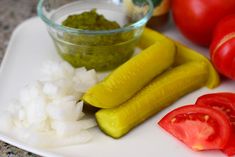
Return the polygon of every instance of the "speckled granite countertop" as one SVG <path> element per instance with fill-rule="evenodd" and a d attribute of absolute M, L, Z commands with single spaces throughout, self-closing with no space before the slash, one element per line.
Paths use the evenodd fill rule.
<path fill-rule="evenodd" d="M 30 17 L 35 16 L 36 14 L 36 8 L 37 0 L 0 0 L 0 61 L 1 63 L 3 57 L 9 40 L 12 32 L 18 24 L 19 24 Z M 24 151 L 13 146 L 7 144 L 1 141 L 0 142 L 0 157 L 39 157 L 29 152 Z"/>

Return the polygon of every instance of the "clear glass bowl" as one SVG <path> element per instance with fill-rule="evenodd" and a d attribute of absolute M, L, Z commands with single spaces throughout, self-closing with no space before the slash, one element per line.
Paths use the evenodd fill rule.
<path fill-rule="evenodd" d="M 70 63 L 75 67 L 79 67 L 84 66 L 88 69 L 95 69 L 98 71 L 110 70 L 118 66 L 128 60 L 132 56 L 137 42 L 141 34 L 146 23 L 152 15 L 153 5 L 151 0 L 40 0 L 37 8 L 38 14 L 45 23 L 47 24 L 49 33 L 54 42 L 58 52 L 62 58 Z M 77 29 L 66 27 L 61 24 L 69 15 L 76 14 L 91 10 L 96 9 L 98 13 L 104 15 L 109 20 L 118 22 L 122 27 L 118 29 L 94 31 Z"/>

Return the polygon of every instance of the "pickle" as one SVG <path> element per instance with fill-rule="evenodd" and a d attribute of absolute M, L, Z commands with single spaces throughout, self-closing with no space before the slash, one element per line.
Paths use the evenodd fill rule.
<path fill-rule="evenodd" d="M 198 61 L 202 60 L 204 61 L 208 64 L 209 72 L 209 77 L 207 82 L 206 85 L 209 88 L 213 88 L 217 87 L 220 83 L 220 79 L 218 74 L 209 60 L 204 56 L 199 53 L 198 53 L 191 49 L 177 42 L 175 42 L 176 44 L 177 53 L 176 54 L 175 63 L 174 63 L 176 66 L 182 64 L 187 63 L 185 62 Z"/>
<path fill-rule="evenodd" d="M 145 27 L 143 32 L 140 38 L 138 43 L 138 47 L 141 47 L 139 48 L 144 49 L 152 45 L 156 42 L 160 42 L 164 41 L 168 39 L 168 40 L 171 40 L 167 38 L 169 37 L 167 37 L 165 36 L 156 31 L 149 28 Z"/>
<path fill-rule="evenodd" d="M 126 62 L 115 70 L 107 77 L 102 81 L 89 89 L 82 98 L 87 103 L 93 106 L 101 108 L 110 108 L 115 107 L 126 101 L 141 89 L 148 83 L 156 76 L 160 74 L 164 71 L 168 69 L 174 62 L 175 54 L 175 45 L 170 40 L 166 39 L 165 41 L 157 42 L 144 50 L 137 55 Z"/>
<path fill-rule="evenodd" d="M 209 88 L 214 88 L 218 86 L 220 82 L 219 76 L 218 74 L 211 63 L 206 57 L 199 53 L 183 45 L 176 41 L 171 40 L 175 43 L 176 47 L 176 54 L 174 66 L 175 64 L 175 66 L 186 63 L 186 62 L 197 61 L 204 61 L 208 64 L 209 68 L 209 77 L 206 86 Z M 150 46 L 156 42 L 160 42 L 170 39 L 157 32 L 148 28 L 145 28 L 143 33 L 139 41 L 138 46 L 143 49 L 144 49 Z"/>
<path fill-rule="evenodd" d="M 109 109 L 102 109 L 97 112 L 95 116 L 96 116 L 97 122 L 101 130 L 108 135 L 114 138 L 119 138 L 127 133 L 133 128 L 155 114 L 159 111 L 171 104 L 178 99 L 184 95 L 205 85 L 208 79 L 208 64 L 202 60 L 197 62 L 189 62 L 178 66 L 172 69 L 165 72 L 157 77 L 141 90 L 137 94 L 121 105 L 117 107 Z"/>

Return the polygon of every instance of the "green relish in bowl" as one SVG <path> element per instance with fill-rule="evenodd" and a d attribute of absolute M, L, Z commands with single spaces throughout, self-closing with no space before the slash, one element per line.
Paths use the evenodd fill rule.
<path fill-rule="evenodd" d="M 75 36 L 71 34 L 64 34 L 64 40 L 78 45 L 82 45 L 74 49 L 74 47 L 67 47 L 66 52 L 60 52 L 61 57 L 70 63 L 75 67 L 85 66 L 88 69 L 95 69 L 98 71 L 110 70 L 116 67 L 129 59 L 133 55 L 135 45 L 137 40 L 133 38 L 133 31 L 128 32 L 123 32 L 108 34 L 99 34 L 95 36 L 83 35 Z M 92 9 L 91 11 L 86 11 L 79 14 L 74 14 L 67 17 L 62 23 L 64 26 L 81 30 L 111 30 L 121 28 L 121 26 L 115 21 L 111 21 L 107 19 L 102 15 L 97 13 L 96 9 Z"/>
<path fill-rule="evenodd" d="M 153 5 L 151 0 L 143 0 L 136 2 L 136 0 L 65 0 L 39 0 L 38 6 L 37 8 L 38 14 L 48 27 L 48 31 L 53 40 L 58 53 L 65 60 L 75 67 L 80 67 L 84 66 L 88 69 L 94 69 L 98 71 L 104 71 L 111 70 L 115 68 L 128 60 L 132 55 L 146 23 L 152 15 Z"/>

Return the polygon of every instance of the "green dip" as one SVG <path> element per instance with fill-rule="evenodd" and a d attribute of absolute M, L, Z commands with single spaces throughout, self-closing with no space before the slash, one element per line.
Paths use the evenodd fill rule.
<path fill-rule="evenodd" d="M 70 63 L 75 67 L 79 67 L 84 66 L 88 69 L 94 69 L 98 71 L 102 71 L 109 70 L 113 69 L 126 61 L 132 56 L 137 40 L 137 39 L 134 35 L 134 31 L 127 31 L 125 32 L 100 34 L 70 33 L 64 33 L 60 36 L 61 40 L 58 40 L 56 46 L 62 58 Z M 66 18 L 62 23 L 64 26 L 77 29 L 86 30 L 92 30 L 96 31 L 101 30 L 108 30 L 121 28 L 117 22 L 108 20 L 102 15 L 97 13 L 95 8 L 90 11 L 87 11 L 80 14 L 71 15 Z"/>
<path fill-rule="evenodd" d="M 71 15 L 67 17 L 68 18 L 64 20 L 62 24 L 67 27 L 79 29 L 86 30 L 107 30 L 116 29 L 120 28 L 120 25 L 115 21 L 110 21 L 106 19 L 103 15 L 97 14 L 96 9 L 92 9 L 91 11 L 84 12 L 80 14 Z"/>

